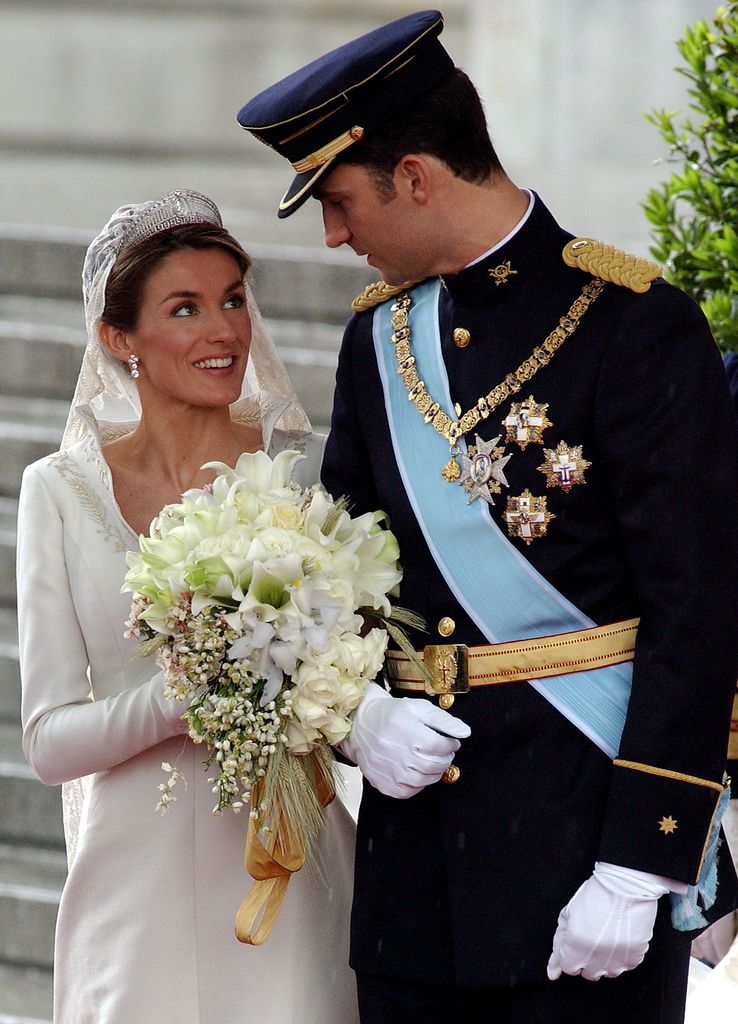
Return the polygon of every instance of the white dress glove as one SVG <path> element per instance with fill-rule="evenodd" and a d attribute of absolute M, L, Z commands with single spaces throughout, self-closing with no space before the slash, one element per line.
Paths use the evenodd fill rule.
<path fill-rule="evenodd" d="M 578 890 L 560 913 L 547 972 L 549 979 L 555 980 L 563 974 L 581 975 L 588 980 L 596 980 L 602 977 L 615 977 L 638 966 L 644 958 L 652 936 L 659 897 L 672 890 L 679 891 L 683 884 L 667 878 L 603 862 L 596 862 L 593 874 Z"/>
<path fill-rule="evenodd" d="M 430 784 L 437 782 L 451 763 L 462 739 L 470 735 L 470 729 L 466 724 L 425 699 L 413 698 L 394 698 L 378 684 L 371 684 L 354 714 L 351 732 L 337 747 L 344 755 L 357 764 L 366 779 L 383 794 L 400 799 L 409 798 Z"/>

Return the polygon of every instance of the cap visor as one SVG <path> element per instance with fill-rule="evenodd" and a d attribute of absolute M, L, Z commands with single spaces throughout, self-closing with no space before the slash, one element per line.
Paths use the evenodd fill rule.
<path fill-rule="evenodd" d="M 296 175 L 290 187 L 281 199 L 278 209 L 278 219 L 286 218 L 299 209 L 312 194 L 319 180 L 332 169 L 334 163 L 333 159 L 314 170 Z"/>

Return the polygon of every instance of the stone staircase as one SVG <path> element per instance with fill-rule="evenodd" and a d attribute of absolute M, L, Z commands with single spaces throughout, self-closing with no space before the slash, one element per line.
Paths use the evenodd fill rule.
<path fill-rule="evenodd" d="M 36 1024 L 51 1021 L 53 934 L 58 902 L 66 871 L 59 787 L 46 787 L 36 780 L 21 753 L 19 713 L 20 692 L 15 601 L 15 542 L 18 486 L 24 466 L 58 447 L 84 344 L 84 323 L 79 290 L 79 276 L 88 235 L 77 230 L 0 228 L 0 530 L 0 1024 Z M 328 424 L 337 350 L 350 301 L 369 279 L 366 270 L 347 257 L 318 249 L 266 246 L 250 248 L 254 259 L 253 288 L 304 405 L 318 430 Z"/>

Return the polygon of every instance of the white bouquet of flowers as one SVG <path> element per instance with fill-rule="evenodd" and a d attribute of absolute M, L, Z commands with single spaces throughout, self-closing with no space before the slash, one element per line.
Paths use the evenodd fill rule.
<path fill-rule="evenodd" d="M 401 579 L 397 542 L 379 511 L 352 518 L 342 500 L 334 501 L 319 484 L 305 491 L 289 479 L 299 453 L 285 450 L 272 459 L 263 452 L 241 455 L 234 470 L 221 463 L 207 464 L 218 473 L 211 487 L 187 491 L 180 502 L 166 506 L 152 524 L 149 537 L 140 537 L 140 552 L 129 553 L 124 589 L 134 592 L 128 633 L 140 641 L 140 654 L 155 654 L 165 677 L 165 696 L 183 703 L 190 739 L 208 746 L 207 766 L 214 768 L 215 813 L 252 802 L 246 863 L 253 877 L 272 882 L 300 866 L 323 822 L 323 807 L 335 794 L 333 748 L 351 729 L 351 714 L 383 664 L 389 633 L 404 642 L 388 597 Z M 262 942 L 276 917 L 274 906 L 259 905 L 265 927 L 254 930 L 258 894 L 248 895 L 236 921 L 242 941 Z M 171 790 L 180 772 L 165 764 L 171 778 L 160 786 L 160 809 L 165 810 L 176 800 Z M 399 613 L 398 620 L 418 625 L 408 613 Z"/>

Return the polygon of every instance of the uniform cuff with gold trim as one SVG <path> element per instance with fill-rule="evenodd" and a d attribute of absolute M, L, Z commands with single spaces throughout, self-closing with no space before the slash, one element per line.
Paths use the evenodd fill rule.
<path fill-rule="evenodd" d="M 606 816 L 598 859 L 631 867 L 695 884 L 700 873 L 713 820 L 724 787 L 716 782 L 647 765 L 616 759 L 613 763 L 613 772 Z"/>

